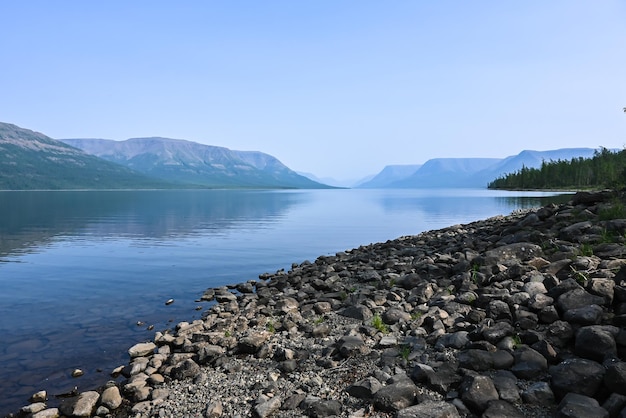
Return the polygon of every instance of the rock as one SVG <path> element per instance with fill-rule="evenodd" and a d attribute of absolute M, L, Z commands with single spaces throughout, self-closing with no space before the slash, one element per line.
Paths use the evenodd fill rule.
<path fill-rule="evenodd" d="M 593 398 L 575 393 L 568 393 L 562 400 L 558 406 L 555 416 L 555 418 L 577 418 L 581 417 L 590 418 L 609 418 L 608 412 L 604 408 L 600 407 L 599 403 Z"/>
<path fill-rule="evenodd" d="M 101 396 L 100 404 L 111 410 L 115 410 L 121 405 L 123 400 L 118 387 L 116 386 L 111 386 L 104 390 Z"/>
<path fill-rule="evenodd" d="M 321 400 L 311 404 L 308 409 L 309 416 L 317 418 L 329 417 L 338 416 L 341 414 L 342 406 L 340 402 L 336 400 Z"/>
<path fill-rule="evenodd" d="M 351 385 L 347 388 L 347 392 L 352 396 L 359 398 L 366 399 L 370 399 L 383 385 L 374 377 L 371 376 L 364 379 L 358 381 Z"/>
<path fill-rule="evenodd" d="M 200 374 L 200 366 L 191 359 L 187 359 L 182 362 L 171 370 L 171 375 L 173 379 L 181 380 L 189 378 L 193 378 Z"/>
<path fill-rule="evenodd" d="M 621 361 L 610 364 L 607 368 L 604 378 L 604 384 L 612 391 L 618 394 L 622 395 L 626 395 L 626 362 Z"/>
<path fill-rule="evenodd" d="M 345 358 L 357 355 L 363 354 L 367 354 L 368 348 L 363 339 L 359 336 L 346 335 L 340 338 L 337 344 L 338 349 L 341 355 Z"/>
<path fill-rule="evenodd" d="M 600 305 L 604 304 L 604 300 L 602 297 L 593 295 L 581 288 L 576 288 L 578 289 L 571 290 L 558 297 L 557 305 L 561 312 L 566 312 L 570 310 L 585 307 L 591 305 Z"/>
<path fill-rule="evenodd" d="M 378 410 L 389 412 L 399 411 L 415 404 L 415 398 L 419 388 L 411 381 L 407 379 L 404 379 L 398 382 L 380 388 L 374 395 L 374 404 Z"/>
<path fill-rule="evenodd" d="M 615 357 L 617 353 L 616 343 L 612 334 L 608 332 L 601 326 L 587 326 L 579 329 L 576 335 L 575 345 L 574 350 L 575 354 L 581 357 L 601 362 L 607 357 Z"/>
<path fill-rule="evenodd" d="M 564 313 L 563 319 L 571 323 L 583 325 L 592 325 L 599 324 L 602 319 L 603 310 L 600 306 L 594 304 L 575 309 L 570 309 Z"/>
<path fill-rule="evenodd" d="M 455 406 L 447 402 L 427 400 L 417 405 L 412 406 L 399 410 L 396 415 L 396 418 L 461 418 Z"/>
<path fill-rule="evenodd" d="M 529 380 L 540 377 L 546 372 L 548 367 L 546 358 L 542 354 L 527 346 L 522 345 L 513 352 L 515 362 L 511 370 L 518 378 Z"/>
<path fill-rule="evenodd" d="M 80 377 L 84 375 L 84 371 L 80 369 L 74 369 L 71 374 L 71 376 L 75 378 Z"/>
<path fill-rule="evenodd" d="M 36 402 L 25 406 L 20 409 L 21 414 L 34 414 L 44 410 L 47 408 L 46 404 L 43 402 Z"/>
<path fill-rule="evenodd" d="M 554 394 L 551 389 L 547 382 L 536 382 L 523 391 L 522 390 L 521 396 L 524 403 L 532 405 L 536 405 L 549 406 L 554 404 L 555 399 Z"/>
<path fill-rule="evenodd" d="M 527 261 L 535 257 L 541 257 L 543 254 L 541 247 L 535 244 L 529 243 L 513 243 L 515 244 L 504 245 L 488 251 L 484 254 L 486 259 L 493 259 L 504 264 L 509 265 L 523 261 Z"/>
<path fill-rule="evenodd" d="M 481 417 L 484 418 L 500 418 L 504 417 L 509 418 L 523 418 L 524 416 L 514 405 L 506 401 L 502 400 L 494 400 L 489 403 L 487 409 L 483 413 Z"/>
<path fill-rule="evenodd" d="M 343 316 L 356 319 L 363 321 L 367 321 L 373 318 L 373 314 L 371 310 L 367 307 L 363 305 L 353 305 L 355 306 L 350 306 L 339 312 Z"/>
<path fill-rule="evenodd" d="M 557 399 L 562 399 L 567 393 L 574 393 L 589 396 L 594 396 L 602 384 L 605 372 L 604 367 L 599 363 L 589 360 L 577 358 L 573 358 L 564 361 L 555 366 L 549 367 L 549 374 L 551 377 L 551 387 Z"/>
<path fill-rule="evenodd" d="M 475 376 L 467 376 L 463 382 L 460 389 L 461 397 L 464 403 L 474 410 L 483 413 L 488 407 L 490 402 L 499 399 L 498 393 L 492 380 L 486 376 L 479 375 Z"/>
<path fill-rule="evenodd" d="M 82 393 L 74 399 L 69 399 L 61 403 L 59 410 L 64 415 L 75 417 L 90 417 L 95 409 L 97 403 L 100 397 L 99 393 L 94 391 L 88 391 Z"/>
<path fill-rule="evenodd" d="M 401 321 L 407 322 L 411 320 L 411 315 L 403 310 L 396 308 L 391 308 L 383 313 L 382 318 L 383 322 L 389 325 L 395 324 Z"/>
<path fill-rule="evenodd" d="M 222 416 L 223 410 L 223 406 L 221 402 L 219 401 L 215 401 L 208 403 L 204 412 L 204 418 L 218 418 Z"/>
<path fill-rule="evenodd" d="M 59 418 L 60 414 L 60 412 L 58 408 L 49 408 L 33 414 L 31 418 Z"/>
<path fill-rule="evenodd" d="M 47 394 L 48 393 L 44 390 L 37 392 L 31 396 L 30 401 L 34 403 L 40 402 L 44 402 L 48 400 Z"/>
<path fill-rule="evenodd" d="M 601 406 L 608 412 L 610 417 L 616 417 L 620 415 L 620 411 L 624 410 L 626 407 L 626 396 L 615 393 L 612 393 Z"/>
<path fill-rule="evenodd" d="M 279 410 L 281 403 L 281 398 L 277 397 L 267 399 L 263 399 L 258 402 L 254 409 L 255 415 L 260 418 L 265 418 L 270 416 Z"/>
<path fill-rule="evenodd" d="M 129 356 L 132 358 L 147 356 L 153 354 L 155 349 L 157 348 L 156 344 L 150 342 L 145 343 L 138 343 L 131 347 L 128 351 Z"/>
<path fill-rule="evenodd" d="M 518 385 L 517 386 L 518 381 L 517 377 L 509 371 L 504 370 L 500 370 L 493 374 L 492 380 L 501 400 L 504 400 L 508 402 L 515 403 L 520 402 L 520 391 Z"/>
<path fill-rule="evenodd" d="M 257 352 L 265 342 L 269 335 L 265 332 L 256 332 L 241 338 L 238 342 L 237 347 L 237 351 L 241 353 L 248 354 L 253 354 Z"/>

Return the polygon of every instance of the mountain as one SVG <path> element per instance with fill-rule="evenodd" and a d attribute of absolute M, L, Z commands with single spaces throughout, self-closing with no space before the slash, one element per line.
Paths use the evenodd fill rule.
<path fill-rule="evenodd" d="M 534 168 L 540 167 L 543 161 L 569 160 L 580 157 L 591 158 L 596 150 L 591 148 L 566 148 L 557 150 L 541 151 L 525 150 L 516 155 L 501 159 L 493 158 L 438 158 L 429 160 L 412 173 L 404 177 L 389 181 L 386 179 L 393 179 L 394 173 L 401 177 L 402 171 L 394 171 L 394 166 L 387 166 L 371 181 L 358 187 L 403 188 L 485 188 L 489 182 L 507 173 L 515 172 L 523 167 Z"/>
<path fill-rule="evenodd" d="M 0 190 L 48 189 L 109 189 L 132 188 L 157 188 L 172 187 L 163 181 L 149 178 L 130 169 L 101 159 L 39 133 L 10 124 L 0 122 Z"/>
<path fill-rule="evenodd" d="M 183 184 L 189 184 L 203 187 L 222 188 L 329 188 L 327 186 L 304 177 L 291 170 L 274 157 L 260 152 L 246 151 L 235 151 L 222 147 L 205 145 L 185 140 L 152 137 L 150 138 L 134 138 L 123 141 L 117 141 L 102 139 L 61 139 L 65 143 L 101 158 L 124 166 L 152 177 Z"/>
<path fill-rule="evenodd" d="M 384 188 L 397 181 L 400 181 L 409 177 L 417 171 L 422 165 L 387 165 L 383 170 L 368 181 L 361 183 L 356 187 L 363 188 Z"/>

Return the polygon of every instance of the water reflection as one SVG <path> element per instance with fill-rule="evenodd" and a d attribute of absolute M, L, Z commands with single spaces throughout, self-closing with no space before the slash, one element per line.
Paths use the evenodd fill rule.
<path fill-rule="evenodd" d="M 0 192 L 0 259 L 12 254 L 32 251 L 45 244 L 55 237 L 89 235 L 104 237 L 115 237 L 146 238 L 159 240 L 182 237 L 197 234 L 199 230 L 210 233 L 219 234 L 246 220 L 253 220 L 260 224 L 278 219 L 295 205 L 306 201 L 307 194 L 258 191 L 244 191 L 222 190 L 217 191 L 178 190 L 174 191 L 78 191 Z"/>

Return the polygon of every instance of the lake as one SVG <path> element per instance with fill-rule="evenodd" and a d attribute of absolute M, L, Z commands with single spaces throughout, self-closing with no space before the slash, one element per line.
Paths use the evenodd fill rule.
<path fill-rule="evenodd" d="M 128 362 L 127 349 L 136 342 L 151 340 L 155 331 L 170 328 L 180 321 L 197 319 L 209 304 L 195 302 L 206 288 L 256 279 L 260 273 L 289 269 L 292 264 L 364 245 L 485 218 L 519 209 L 539 206 L 556 199 L 567 200 L 566 196 L 554 197 L 556 193 L 495 191 L 466 189 L 450 190 L 340 190 L 240 191 L 228 190 L 0 192 L 0 382 L 0 416 L 16 411 L 36 391 L 45 389 L 52 395 L 66 392 L 76 386 L 83 391 L 107 382 L 111 369 Z M 71 371 L 81 368 L 86 375 L 72 379 Z M 154 331 L 147 331 L 147 325 L 154 325 Z M 166 307 L 165 300 L 176 299 Z"/>

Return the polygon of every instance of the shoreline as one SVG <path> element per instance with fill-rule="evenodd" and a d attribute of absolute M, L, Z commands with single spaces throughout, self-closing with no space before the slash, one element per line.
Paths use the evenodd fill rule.
<path fill-rule="evenodd" d="M 360 411 L 378 416 L 397 416 L 423 404 L 460 414 L 480 414 L 492 406 L 474 401 L 473 383 L 486 382 L 497 389 L 498 371 L 530 387 L 537 383 L 555 380 L 547 365 L 557 366 L 566 356 L 579 357 L 574 347 L 536 336 L 557 321 L 570 323 L 570 332 L 591 326 L 608 326 L 603 316 L 616 311 L 614 300 L 588 292 L 586 287 L 574 288 L 573 272 L 588 272 L 580 267 L 568 272 L 563 261 L 536 243 L 559 238 L 560 230 L 580 222 L 601 222 L 596 214 L 611 196 L 605 193 L 579 193 L 572 198 L 576 205 L 549 206 L 540 210 L 501 216 L 361 247 L 294 266 L 289 272 L 261 275 L 260 280 L 206 291 L 203 299 L 218 302 L 197 321 L 179 323 L 174 334 L 157 333 L 153 341 L 131 348 L 132 362 L 120 371 L 127 379 L 124 383 L 108 386 L 102 396 L 92 390 L 64 401 L 60 411 L 77 417 L 76 402 L 99 416 L 144 416 L 206 412 L 204 416 L 249 416 L 325 416 L 325 409 L 346 416 Z M 504 397 L 501 390 L 489 400 L 499 408 L 517 408 L 519 413 L 553 413 L 565 389 L 556 384 L 541 387 L 541 395 L 552 393 L 553 401 L 522 399 L 529 389 Z M 573 290 L 601 298 L 590 304 L 601 308 L 600 325 L 564 321 L 566 312 L 559 304 L 561 295 Z M 546 295 L 566 282 L 571 288 L 554 299 L 551 322 L 529 304 L 530 293 L 522 289 L 540 281 L 545 288 L 531 296 Z M 525 242 L 526 251 L 517 248 L 514 255 L 497 253 L 497 249 Z M 535 361 L 532 371 L 521 371 L 526 360 L 518 360 L 520 349 Z M 613 339 L 616 357 L 625 350 L 619 329 Z M 555 354 L 548 350 L 533 348 L 539 341 L 547 341 Z M 36 418 L 53 415 L 53 407 L 34 414 Z M 591 277 L 589 281 L 607 280 L 620 288 L 613 277 Z M 384 391 L 403 394 L 400 399 L 389 400 Z M 582 257 L 569 249 L 555 254 Z M 441 382 L 432 376 L 448 375 L 450 382 Z M 497 323 L 501 328 L 499 336 L 490 336 Z M 585 243 L 565 241 L 580 249 Z M 560 262 L 562 268 L 554 273 L 541 270 L 555 269 Z M 476 369 L 478 359 L 488 363 Z M 626 262 L 613 262 L 614 270 Z M 605 268 L 602 273 L 609 276 L 612 270 Z M 502 364 L 494 368 L 495 356 Z M 624 225 L 615 228 L 623 235 Z M 576 219 L 582 213 L 587 220 Z M 559 230 L 552 230 L 561 221 Z"/>

